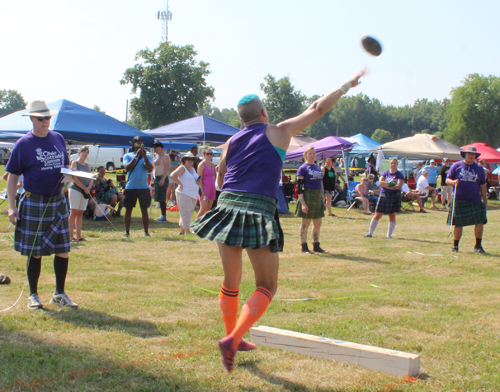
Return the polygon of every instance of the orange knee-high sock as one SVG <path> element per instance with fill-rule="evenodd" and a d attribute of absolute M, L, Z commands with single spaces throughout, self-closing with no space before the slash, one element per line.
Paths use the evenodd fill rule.
<path fill-rule="evenodd" d="M 272 299 L 272 295 L 270 291 L 262 287 L 257 287 L 257 289 L 244 305 L 241 310 L 240 316 L 234 329 L 231 333 L 233 339 L 233 349 L 237 348 L 244 335 L 252 326 L 265 312 Z"/>
<path fill-rule="evenodd" d="M 235 326 L 237 321 L 238 309 L 238 302 L 239 290 L 234 290 L 228 289 L 222 284 L 219 296 L 219 304 L 225 329 L 226 334 L 224 335 L 229 335 L 233 330 Z"/>

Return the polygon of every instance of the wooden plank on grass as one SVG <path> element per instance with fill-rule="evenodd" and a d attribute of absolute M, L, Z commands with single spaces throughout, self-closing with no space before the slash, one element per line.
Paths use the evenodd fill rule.
<path fill-rule="evenodd" d="M 270 327 L 264 326 L 251 328 L 250 333 L 250 338 L 252 342 L 261 345 L 283 349 L 307 355 L 324 358 L 329 358 L 341 362 L 358 365 L 365 368 L 398 375 L 415 377 L 419 374 L 420 366 L 420 356 L 414 354 L 344 341 Z"/>

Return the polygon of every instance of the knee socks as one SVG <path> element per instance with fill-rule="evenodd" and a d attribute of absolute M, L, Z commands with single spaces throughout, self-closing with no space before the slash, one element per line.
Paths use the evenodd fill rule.
<path fill-rule="evenodd" d="M 27 260 L 27 273 L 30 290 L 30 294 L 37 294 L 37 287 L 40 274 L 41 270 L 41 257 L 36 258 L 32 256 Z"/>
<path fill-rule="evenodd" d="M 244 335 L 252 326 L 265 312 L 272 299 L 272 295 L 270 291 L 262 287 L 257 287 L 257 289 L 244 305 L 242 308 L 240 316 L 233 331 L 229 334 L 233 337 L 233 348 L 236 350 Z"/>
<path fill-rule="evenodd" d="M 378 220 L 377 222 L 373 217 L 372 219 L 369 226 L 369 234 L 372 235 L 373 235 L 374 232 L 378 224 Z"/>
<path fill-rule="evenodd" d="M 221 289 L 219 296 L 219 305 L 225 329 L 225 336 L 229 335 L 235 328 L 238 314 L 239 290 L 234 290 L 228 289 L 222 284 Z"/>
<path fill-rule="evenodd" d="M 388 226 L 387 237 L 390 238 L 391 238 L 391 237 L 396 225 L 396 222 L 389 222 Z"/>
<path fill-rule="evenodd" d="M 56 255 L 54 258 L 54 268 L 56 280 L 56 294 L 60 294 L 64 293 L 66 276 L 67 276 L 68 267 L 68 263 L 69 259 L 60 257 Z"/>

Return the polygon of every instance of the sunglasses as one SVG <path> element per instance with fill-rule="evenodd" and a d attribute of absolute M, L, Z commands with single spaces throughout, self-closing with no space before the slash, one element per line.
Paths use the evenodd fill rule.
<path fill-rule="evenodd" d="M 204 153 L 204 155 L 213 155 L 213 153 L 211 152 L 206 152 L 208 153 Z"/>
<path fill-rule="evenodd" d="M 183 158 L 187 161 L 195 161 L 195 158 Z"/>
<path fill-rule="evenodd" d="M 43 122 L 45 120 L 49 121 L 51 120 L 51 116 L 46 116 L 48 117 L 37 117 L 37 119 L 39 122 Z"/>

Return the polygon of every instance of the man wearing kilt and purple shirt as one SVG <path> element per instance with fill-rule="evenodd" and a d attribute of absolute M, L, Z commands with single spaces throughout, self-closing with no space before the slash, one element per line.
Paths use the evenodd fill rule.
<path fill-rule="evenodd" d="M 375 214 L 370 223 L 369 230 L 365 237 L 372 237 L 380 219 L 385 214 L 389 215 L 389 221 L 387 234 L 387 238 L 391 238 L 396 225 L 396 213 L 400 212 L 401 208 L 401 188 L 404 182 L 404 175 L 397 170 L 398 163 L 397 159 L 390 159 L 390 170 L 384 171 L 381 175 L 379 185 L 381 189 L 380 190 L 379 197 L 375 211 Z"/>
<path fill-rule="evenodd" d="M 62 189 L 60 168 L 69 167 L 69 159 L 64 138 L 59 133 L 49 130 L 51 116 L 58 112 L 50 110 L 44 101 L 32 101 L 29 107 L 29 113 L 22 116 L 29 116 L 34 128 L 16 142 L 6 169 L 9 174 L 7 189 L 9 204 L 8 218 L 15 226 L 14 249 L 27 257 L 27 272 L 30 289 L 28 304 L 29 309 L 43 309 L 43 304 L 38 294 L 38 282 L 41 269 L 41 257 L 54 254 L 54 268 L 56 280 L 56 290 L 52 298 L 51 303 L 61 306 L 76 308 L 77 304 L 70 300 L 64 291 L 67 272 L 70 247 L 70 241 L 68 221 L 69 214 L 67 204 Z M 21 198 L 18 210 L 15 203 L 19 175 L 24 175 L 23 183 L 25 191 Z"/>
<path fill-rule="evenodd" d="M 455 253 L 459 251 L 459 242 L 461 238 L 464 226 L 475 225 L 474 231 L 476 239 L 476 244 L 473 250 L 479 254 L 485 254 L 482 244 L 483 225 L 487 223 L 487 200 L 486 177 L 483 167 L 474 161 L 480 156 L 475 147 L 470 146 L 466 149 L 461 151 L 461 155 L 465 160 L 454 163 L 448 172 L 446 180 L 446 184 L 454 187 L 447 225 L 454 225 L 454 245 L 451 252 Z"/>
<path fill-rule="evenodd" d="M 315 101 L 308 109 L 298 116 L 284 121 L 276 125 L 270 124 L 267 112 L 257 95 L 248 95 L 242 98 L 238 104 L 238 113 L 245 127 L 226 142 L 221 157 L 219 168 L 218 184 L 222 191 L 216 207 L 195 221 L 192 225 L 194 232 L 201 237 L 217 242 L 224 272 L 224 278 L 219 297 L 219 304 L 225 329 L 225 337 L 218 342 L 222 357 L 222 361 L 228 372 L 234 371 L 234 359 L 237 351 L 246 351 L 254 349 L 254 345 L 243 340 L 243 336 L 265 312 L 277 289 L 279 262 L 278 252 L 283 249 L 283 233 L 280 228 L 277 211 L 277 200 L 282 167 L 285 156 L 291 137 L 307 127 L 328 112 L 341 96 L 351 88 L 357 86 L 361 77 L 366 72 L 362 71 L 337 89 Z M 256 290 L 242 308 L 238 318 L 239 287 L 242 275 L 242 249 L 246 249 L 255 273 Z"/>

